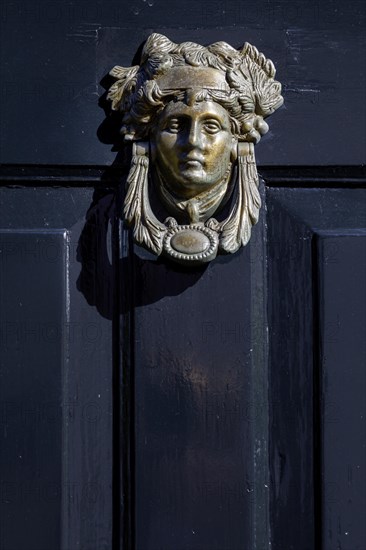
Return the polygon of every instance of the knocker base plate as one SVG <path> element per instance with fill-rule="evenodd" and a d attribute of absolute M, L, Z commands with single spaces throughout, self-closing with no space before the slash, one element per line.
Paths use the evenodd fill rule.
<path fill-rule="evenodd" d="M 164 254 L 179 263 L 183 264 L 196 265 L 208 262 L 215 258 L 217 254 L 219 241 L 218 234 L 208 228 L 202 223 L 195 223 L 197 224 L 183 225 L 175 224 L 168 229 L 164 237 L 163 244 L 163 250 Z"/>

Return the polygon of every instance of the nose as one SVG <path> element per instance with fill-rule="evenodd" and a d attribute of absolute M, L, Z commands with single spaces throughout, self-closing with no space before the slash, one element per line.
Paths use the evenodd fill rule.
<path fill-rule="evenodd" d="M 189 148 L 202 148 L 202 138 L 198 121 L 192 120 L 190 125 L 188 129 L 187 144 Z"/>

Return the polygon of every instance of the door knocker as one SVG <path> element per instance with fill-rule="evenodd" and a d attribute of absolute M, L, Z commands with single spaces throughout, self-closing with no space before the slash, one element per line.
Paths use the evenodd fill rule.
<path fill-rule="evenodd" d="M 126 141 L 133 141 L 133 151 L 124 204 L 124 218 L 132 226 L 135 242 L 158 255 L 163 254 L 176 262 L 193 265 L 211 261 L 219 253 L 233 253 L 249 242 L 252 227 L 258 220 L 261 203 L 258 187 L 258 177 L 253 147 L 269 129 L 264 119 L 282 105 L 281 84 L 274 79 L 275 71 L 274 64 L 247 42 L 240 52 L 224 42 L 217 42 L 206 47 L 190 42 L 175 44 L 161 34 L 151 34 L 143 47 L 140 65 L 128 68 L 116 66 L 109 73 L 116 81 L 109 89 L 107 97 L 111 102 L 111 106 L 121 117 L 121 133 Z M 151 194 L 157 197 L 164 213 L 163 221 L 154 213 L 151 204 Z"/>

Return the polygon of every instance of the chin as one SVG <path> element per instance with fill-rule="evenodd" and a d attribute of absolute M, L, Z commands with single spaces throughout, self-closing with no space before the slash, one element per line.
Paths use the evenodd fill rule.
<path fill-rule="evenodd" d="M 207 175 L 201 170 L 193 171 L 195 170 L 189 171 L 184 171 L 180 172 L 180 177 L 178 181 L 185 187 L 190 188 L 209 186 L 212 184 L 207 180 Z"/>

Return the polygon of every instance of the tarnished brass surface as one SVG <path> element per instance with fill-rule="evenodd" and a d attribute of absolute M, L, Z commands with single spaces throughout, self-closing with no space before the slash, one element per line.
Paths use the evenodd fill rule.
<path fill-rule="evenodd" d="M 280 83 L 274 80 L 275 70 L 273 63 L 247 42 L 239 52 L 224 42 L 218 42 L 206 47 L 189 42 L 175 44 L 161 34 L 151 34 L 142 51 L 141 64 L 130 68 L 114 67 L 110 73 L 117 80 L 111 87 L 107 97 L 121 117 L 121 133 L 126 141 L 135 141 L 124 206 L 124 216 L 133 228 L 135 241 L 158 255 L 163 253 L 178 262 L 192 264 L 210 261 L 219 253 L 232 253 L 249 242 L 252 226 L 257 222 L 261 203 L 258 188 L 258 178 L 253 147 L 268 130 L 268 124 L 263 120 L 283 104 Z M 169 217 L 163 222 L 159 221 L 151 209 L 150 200 L 151 193 L 157 193 Z"/>

